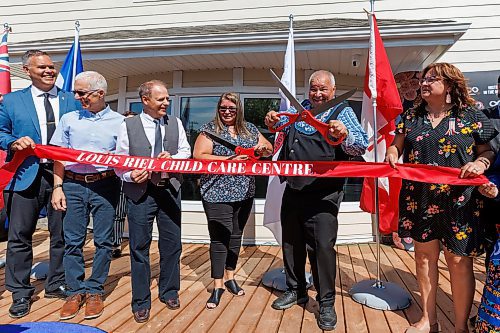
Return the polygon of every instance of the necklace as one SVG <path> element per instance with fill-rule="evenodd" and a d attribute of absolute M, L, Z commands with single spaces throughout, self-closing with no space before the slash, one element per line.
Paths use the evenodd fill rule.
<path fill-rule="evenodd" d="M 439 112 L 436 117 L 436 115 L 430 112 L 429 108 L 426 107 L 427 114 L 430 121 L 433 123 L 437 121 L 439 121 L 446 116 L 453 106 L 449 108 L 448 109 L 439 111 Z"/>

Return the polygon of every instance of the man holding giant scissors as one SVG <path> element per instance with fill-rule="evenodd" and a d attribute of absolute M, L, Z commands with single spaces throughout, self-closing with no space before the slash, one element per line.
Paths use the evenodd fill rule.
<path fill-rule="evenodd" d="M 273 302 L 272 307 L 278 310 L 284 310 L 296 304 L 305 304 L 308 300 L 306 289 L 305 271 L 306 255 L 309 255 L 314 283 L 317 294 L 316 298 L 319 303 L 319 315 L 317 319 L 318 326 L 324 330 L 332 330 L 336 327 L 337 319 L 334 308 L 336 267 L 336 252 L 334 247 L 336 242 L 338 226 L 337 216 L 343 196 L 343 185 L 346 179 L 340 178 L 282 177 L 282 181 L 287 181 L 282 201 L 281 214 L 284 263 L 288 290 Z M 313 73 L 310 78 L 309 99 L 300 103 L 277 81 L 293 107 L 284 116 L 272 111 L 266 115 L 265 122 L 271 129 L 282 129 L 285 133 L 284 143 L 279 156 L 279 160 L 306 161 L 330 161 L 347 159 L 347 155 L 358 156 L 363 154 L 368 144 L 367 135 L 359 123 L 353 110 L 342 100 L 350 96 L 342 96 L 335 98 L 335 80 L 332 73 L 321 70 Z"/>

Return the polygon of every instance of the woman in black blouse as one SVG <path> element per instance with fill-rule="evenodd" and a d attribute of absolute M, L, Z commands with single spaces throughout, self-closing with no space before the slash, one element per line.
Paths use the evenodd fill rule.
<path fill-rule="evenodd" d="M 200 180 L 200 187 L 204 209 L 207 217 L 210 241 L 211 276 L 214 280 L 214 288 L 211 295 L 206 304 L 207 309 L 212 309 L 218 306 L 221 296 L 225 289 L 237 296 L 242 296 L 244 292 L 234 279 L 234 274 L 239 254 L 242 237 L 242 233 L 252 208 L 255 191 L 255 180 L 254 176 L 203 174 Z M 242 106 L 239 95 L 235 93 L 225 93 L 220 97 L 215 114 L 214 120 L 200 127 L 201 136 L 199 134 L 195 144 L 193 156 L 198 159 L 223 160 L 249 160 L 249 155 L 236 155 L 234 151 L 218 142 L 214 141 L 203 132 L 213 133 L 237 146 L 248 148 L 255 147 L 255 152 L 261 156 L 269 156 L 272 152 L 272 144 L 261 135 L 255 125 L 245 121 Z"/>
<path fill-rule="evenodd" d="M 484 229 L 479 222 L 482 203 L 482 198 L 473 186 L 453 186 L 442 184 L 413 182 L 404 180 L 400 195 L 399 236 L 404 237 L 412 237 L 415 242 L 415 255 L 417 276 L 422 302 L 422 318 L 408 329 L 407 333 L 439 332 L 436 311 L 436 296 L 438 285 L 438 263 L 440 250 L 442 246 L 450 275 L 455 317 L 455 332 L 468 332 L 467 322 L 473 299 L 475 283 L 472 266 L 472 258 L 483 253 L 484 248 L 483 241 Z M 474 108 L 474 101 L 469 95 L 464 76 L 455 66 L 445 63 L 434 63 L 423 69 L 420 82 L 422 102 L 416 107 L 404 113 L 396 131 L 396 136 L 392 145 L 387 151 L 386 160 L 394 167 L 401 153 L 405 163 L 426 164 L 461 168 L 461 177 L 466 178 L 476 177 L 484 173 L 490 165 L 494 155 L 487 143 L 497 134 L 486 117 Z"/>

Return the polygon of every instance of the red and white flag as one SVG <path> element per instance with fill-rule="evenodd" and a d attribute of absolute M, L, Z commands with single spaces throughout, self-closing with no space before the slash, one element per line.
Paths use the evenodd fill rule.
<path fill-rule="evenodd" d="M 369 14 L 370 24 L 370 42 L 369 57 L 366 68 L 361 120 L 361 124 L 368 134 L 369 144 L 367 151 L 363 156 L 366 161 L 384 161 L 386 151 L 393 141 L 395 127 L 394 120 L 402 113 L 403 109 L 397 87 L 385 49 L 379 32 L 374 14 Z M 380 220 L 379 228 L 381 233 L 389 233 L 397 230 L 398 218 L 398 209 L 399 191 L 401 187 L 401 180 L 392 178 L 379 178 L 378 187 Z M 366 212 L 375 213 L 376 209 L 374 201 L 375 189 L 375 183 L 373 178 L 365 178 L 360 201 L 360 208 Z M 373 106 L 374 98 L 376 102 L 376 116 L 377 124 L 374 123 Z M 375 156 L 374 147 L 375 143 L 377 147 L 377 156 Z"/>
<path fill-rule="evenodd" d="M 8 52 L 7 40 L 9 31 L 8 25 L 4 25 L 4 30 L 0 38 L 0 94 L 6 94 L 11 92 L 10 68 Z"/>

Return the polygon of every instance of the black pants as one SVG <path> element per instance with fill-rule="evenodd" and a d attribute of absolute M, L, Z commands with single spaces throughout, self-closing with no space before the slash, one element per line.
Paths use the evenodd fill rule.
<path fill-rule="evenodd" d="M 494 247 L 499 236 L 500 230 L 498 227 L 500 223 L 498 219 L 498 215 L 500 204 L 498 201 L 492 199 L 484 198 L 484 205 L 483 209 L 481 213 L 481 221 L 485 228 L 485 267 L 487 268 L 489 265 L 490 258 L 494 249 Z"/>
<path fill-rule="evenodd" d="M 337 238 L 338 224 L 337 217 L 340 204 L 343 198 L 343 192 L 302 192 L 286 187 L 283 195 L 281 213 L 283 251 L 287 285 L 288 289 L 306 291 L 305 269 L 306 257 L 308 253 L 318 302 L 325 305 L 333 305 L 335 298 L 336 259 L 335 243 Z"/>
<path fill-rule="evenodd" d="M 215 279 L 222 279 L 224 275 L 224 269 L 231 270 L 235 270 L 240 251 L 243 231 L 249 217 L 253 204 L 253 197 L 242 201 L 222 203 L 213 203 L 202 201 L 208 222 L 208 227 L 210 239 L 211 276 Z"/>
<path fill-rule="evenodd" d="M 127 212 L 127 199 L 123 191 L 123 181 L 120 186 L 120 191 L 119 200 L 117 205 L 114 219 L 113 238 L 112 240 L 114 248 L 119 248 L 122 243 L 124 230 L 125 220 Z"/>
<path fill-rule="evenodd" d="M 31 297 L 35 289 L 30 283 L 30 277 L 33 258 L 32 237 L 35 230 L 40 211 L 43 207 L 47 207 L 48 226 L 50 234 L 50 258 L 49 269 L 44 289 L 48 292 L 53 291 L 65 282 L 63 265 L 64 241 L 62 223 L 62 212 L 55 211 L 50 204 L 53 184 L 52 165 L 45 166 L 41 165 L 37 177 L 29 188 L 20 192 L 4 191 L 4 197 L 9 223 L 6 268 L 6 289 L 12 292 L 12 296 L 14 300 L 24 297 Z"/>
<path fill-rule="evenodd" d="M 151 275 L 149 252 L 152 239 L 153 222 L 156 217 L 159 235 L 160 273 L 158 284 L 160 300 L 164 302 L 170 299 L 178 297 L 178 292 L 180 288 L 181 227 L 181 193 L 176 191 L 169 185 L 165 187 L 158 187 L 150 183 L 145 194 L 138 202 L 128 199 L 128 208 L 129 236 L 132 284 L 132 311 L 135 312 L 142 309 L 151 309 L 150 283 Z"/>

